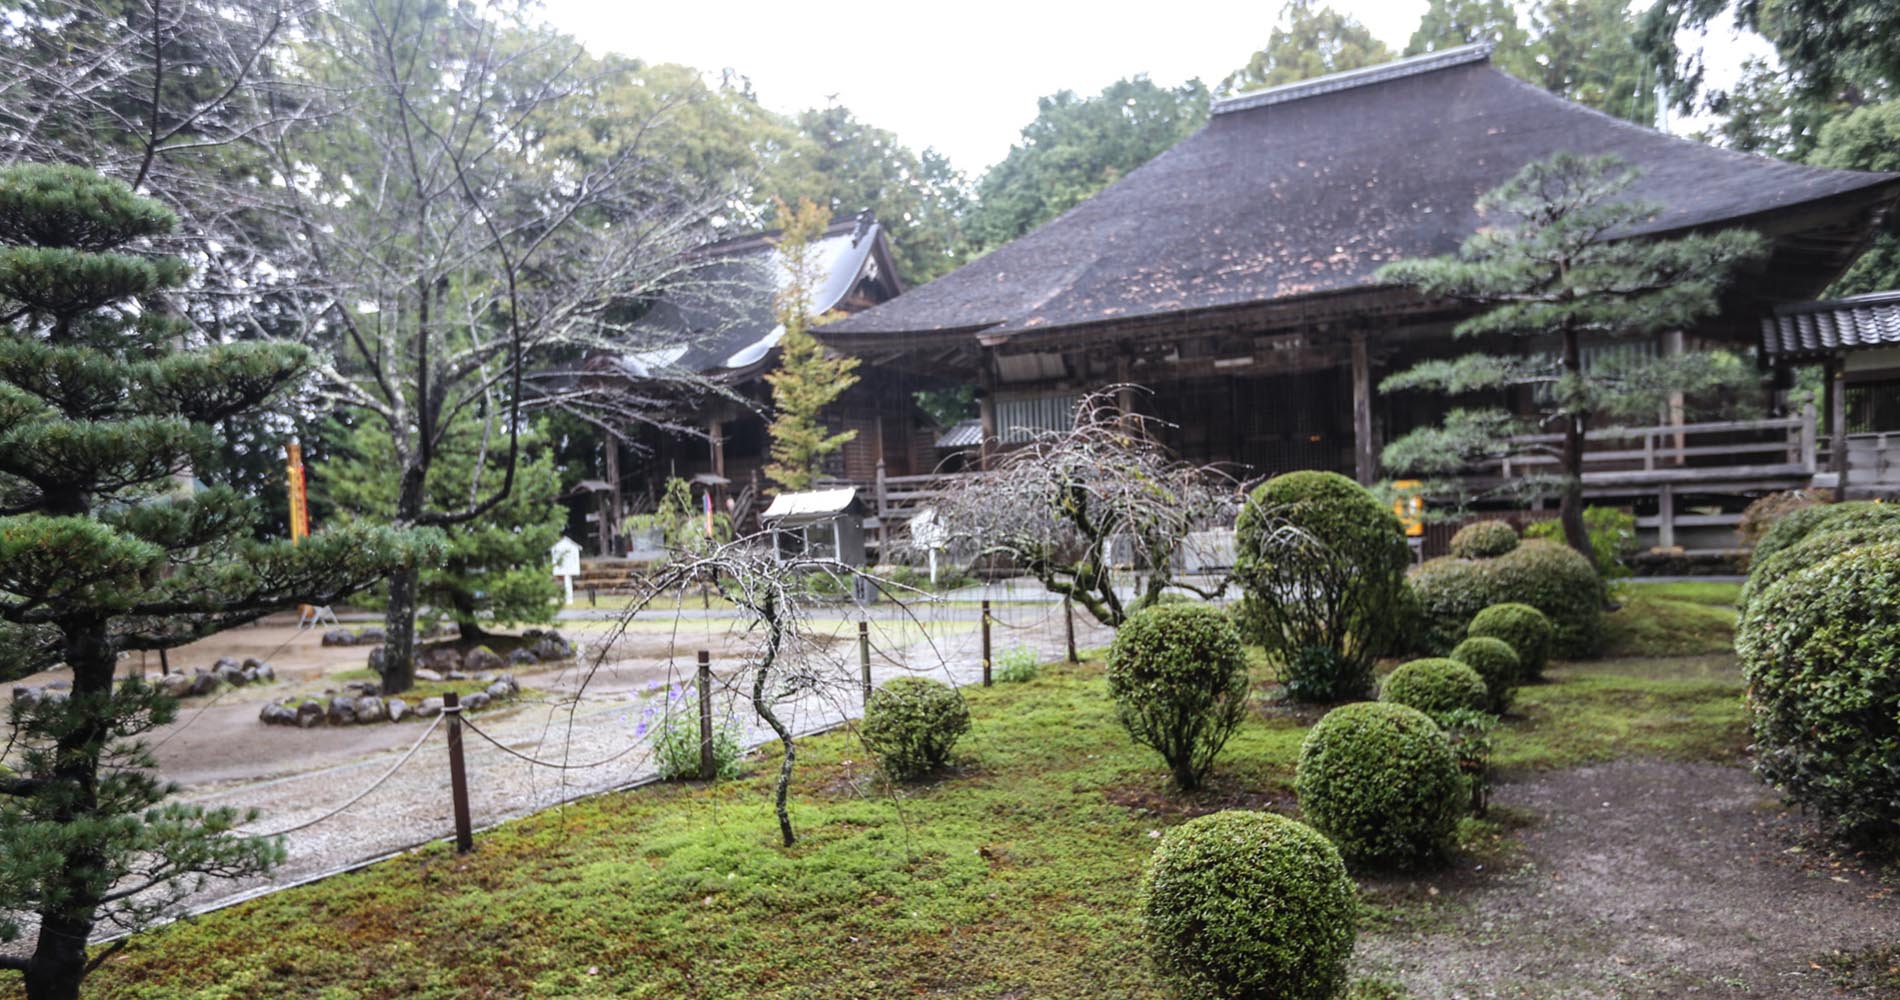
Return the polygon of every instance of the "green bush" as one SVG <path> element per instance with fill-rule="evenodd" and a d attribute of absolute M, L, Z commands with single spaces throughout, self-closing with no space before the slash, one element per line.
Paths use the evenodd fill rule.
<path fill-rule="evenodd" d="M 1515 550 L 1485 564 L 1491 573 L 1491 598 L 1479 607 L 1500 603 L 1523 603 L 1539 609 L 1550 621 L 1556 634 L 1551 653 L 1561 658 L 1578 659 L 1595 655 L 1603 642 L 1602 611 L 1607 597 L 1603 581 L 1588 560 L 1565 545 L 1528 539 Z"/>
<path fill-rule="evenodd" d="M 1039 674 L 1040 661 L 1035 651 L 1028 647 L 1019 646 L 1011 649 L 996 661 L 993 667 L 993 680 L 1003 683 L 1019 683 L 1033 681 Z"/>
<path fill-rule="evenodd" d="M 1448 550 L 1450 555 L 1457 558 L 1474 559 L 1492 558 L 1510 551 L 1519 545 L 1518 532 L 1507 522 L 1496 520 L 1486 520 L 1465 525 L 1454 534 L 1449 543 Z"/>
<path fill-rule="evenodd" d="M 1466 630 L 1467 636 L 1475 637 L 1482 636 L 1501 639 L 1518 654 L 1523 681 L 1541 680 L 1556 638 L 1555 630 L 1547 617 L 1535 607 L 1520 603 L 1500 603 L 1483 608 L 1471 620 Z"/>
<path fill-rule="evenodd" d="M 1384 702 L 1362 702 L 1335 708 L 1310 730 L 1303 744 L 1294 785 L 1305 818 L 1329 837 L 1347 859 L 1375 863 L 1409 863 L 1437 858 L 1448 844 L 1456 822 L 1465 807 L 1465 782 L 1445 734 L 1433 720 L 1412 707 Z"/>
<path fill-rule="evenodd" d="M 1432 716 L 1447 737 L 1468 790 L 1471 812 L 1480 817 L 1487 813 L 1490 786 L 1490 762 L 1494 747 L 1493 731 L 1498 725 L 1497 717 L 1484 711 L 1461 708 Z"/>
<path fill-rule="evenodd" d="M 1884 840 L 1900 833 L 1900 677 L 1900 541 L 1859 547 L 1789 576 L 1759 593 L 1743 614 L 1736 644 L 1743 664 L 1758 773 L 1795 800 L 1815 810 L 1840 833 L 1853 839 Z"/>
<path fill-rule="evenodd" d="M 1380 690 L 1380 700 L 1408 706 L 1434 717 L 1441 713 L 1463 708 L 1483 710 L 1491 700 L 1485 681 L 1472 667 L 1455 659 L 1428 658 L 1411 661 L 1398 667 L 1385 677 Z"/>
<path fill-rule="evenodd" d="M 1135 741 L 1158 751 L 1167 763 L 1180 788 L 1194 789 L 1245 713 L 1249 681 L 1241 639 L 1231 619 L 1205 604 L 1168 605 L 1146 607 L 1130 615 L 1116 634 L 1107 656 L 1107 682 L 1119 719 Z"/>
<path fill-rule="evenodd" d="M 1606 580 L 1620 579 L 1633 573 L 1624 561 L 1638 552 L 1640 547 L 1637 540 L 1635 515 L 1616 508 L 1588 507 L 1584 512 L 1585 529 L 1593 552 L 1592 561 L 1599 576 Z M 1525 537 L 1567 545 L 1560 520 L 1549 520 L 1535 523 L 1527 527 Z"/>
<path fill-rule="evenodd" d="M 955 742 L 970 729 L 970 714 L 961 694 L 947 685 L 929 678 L 907 676 L 890 679 L 871 694 L 859 732 L 867 748 L 880 759 L 886 773 L 897 781 L 918 778 L 944 765 Z"/>
<path fill-rule="evenodd" d="M 1836 530 L 1900 521 L 1900 504 L 1877 503 L 1870 501 L 1850 501 L 1837 503 L 1812 505 L 1793 510 L 1774 522 L 1754 549 L 1751 565 L 1758 565 L 1780 550 L 1793 546 L 1809 535 L 1826 530 Z"/>
<path fill-rule="evenodd" d="M 698 713 L 682 711 L 672 715 L 659 730 L 653 753 L 661 780 L 682 780 L 699 778 L 701 736 Z M 740 741 L 741 731 L 737 722 L 729 717 L 714 724 L 712 745 L 716 780 L 731 780 L 738 777 L 744 751 Z"/>
<path fill-rule="evenodd" d="M 1509 644 L 1500 639 L 1486 636 L 1468 637 L 1452 650 L 1450 658 L 1471 667 L 1482 679 L 1488 693 L 1488 710 L 1501 713 L 1509 706 L 1515 689 L 1523 680 L 1521 660 Z"/>
<path fill-rule="evenodd" d="M 1776 550 L 1750 563 L 1747 582 L 1742 585 L 1741 607 L 1747 608 L 1749 602 L 1785 577 L 1826 561 L 1849 550 L 1882 542 L 1900 541 L 1900 519 L 1859 517 L 1836 519 L 1848 522 L 1842 525 L 1824 524 L 1792 544 Z"/>
<path fill-rule="evenodd" d="M 1144 868 L 1139 897 L 1147 943 L 1160 976 L 1181 996 L 1211 1000 L 1272 997 L 1282 1000 L 1330 1000 L 1343 990 L 1357 929 L 1356 889 L 1336 849 L 1313 829 L 1285 817 L 1259 812 L 1227 811 L 1192 819 L 1166 832 Z"/>
<path fill-rule="evenodd" d="M 1440 557 L 1425 561 L 1411 572 L 1407 581 L 1415 611 L 1411 649 L 1435 655 L 1444 655 L 1464 637 L 1466 625 L 1476 613 L 1494 602 L 1494 587 L 1487 563 L 1452 557 Z"/>
<path fill-rule="evenodd" d="M 1276 477 L 1257 488 L 1248 498 L 1236 522 L 1236 577 L 1243 591 L 1238 620 L 1282 666 L 1289 695 L 1297 700 L 1322 702 L 1362 697 L 1371 690 L 1371 665 L 1401 639 L 1404 573 L 1411 559 L 1398 518 L 1359 484 L 1334 472 L 1301 471 Z"/>

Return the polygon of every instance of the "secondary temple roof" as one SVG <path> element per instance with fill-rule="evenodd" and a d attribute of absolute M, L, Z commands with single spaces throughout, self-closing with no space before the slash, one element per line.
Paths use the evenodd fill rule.
<path fill-rule="evenodd" d="M 1053 221 L 945 276 L 822 330 L 821 337 L 842 345 L 960 330 L 996 344 L 1016 336 L 1370 289 L 1375 270 L 1398 258 L 1451 253 L 1479 224 L 1474 201 L 1529 162 L 1563 151 L 1618 155 L 1642 170 L 1628 196 L 1664 206 L 1645 232 L 1749 221 L 1816 207 L 1833 228 L 1828 239 L 1802 244 L 1806 270 L 1788 286 L 1790 296 L 1808 297 L 1852 257 L 1879 208 L 1900 197 L 1900 176 L 1809 167 L 1672 137 L 1564 100 L 1490 66 L 1488 45 L 1474 45 L 1216 101 L 1207 126 Z"/>

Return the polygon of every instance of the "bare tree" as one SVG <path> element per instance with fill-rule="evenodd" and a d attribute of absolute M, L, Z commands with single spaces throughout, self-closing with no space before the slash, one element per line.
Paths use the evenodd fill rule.
<path fill-rule="evenodd" d="M 940 510 L 953 542 L 973 548 L 979 557 L 1006 557 L 1053 592 L 1073 599 L 1104 625 L 1118 628 L 1130 612 L 1155 602 L 1171 585 L 1212 599 L 1225 590 L 1226 579 L 1207 589 L 1177 577 L 1174 562 L 1193 531 L 1231 525 L 1241 502 L 1240 484 L 1217 467 L 1192 465 L 1178 460 L 1150 434 L 1151 419 L 1123 411 L 1116 400 L 1123 387 L 1110 387 L 1084 396 L 1077 404 L 1071 429 L 1038 433 L 1020 447 L 1006 453 L 995 469 L 978 474 Z M 1127 564 L 1143 581 L 1132 602 L 1125 602 L 1115 588 L 1112 570 L 1117 563 Z"/>
<path fill-rule="evenodd" d="M 297 322 L 323 354 L 321 398 L 386 428 L 394 445 L 398 525 L 446 526 L 481 517 L 511 493 L 524 406 L 599 406 L 616 419 L 665 419 L 653 409 L 665 394 L 615 395 L 581 377 L 582 363 L 591 352 L 661 356 L 672 344 L 644 339 L 632 323 L 645 299 L 691 278 L 722 194 L 682 187 L 665 146 L 679 138 L 667 128 L 667 105 L 634 109 L 618 101 L 615 80 L 570 40 L 498 7 L 361 0 L 314 18 L 299 58 L 301 81 L 324 107 L 324 126 L 280 134 L 271 144 L 275 183 L 259 201 L 288 234 L 279 250 L 293 287 Z M 430 509 L 424 484 L 448 427 L 472 415 L 485 427 L 475 490 L 457 509 Z M 392 693 L 411 686 L 418 573 L 412 566 L 390 576 L 383 685 Z M 693 381 L 656 362 L 644 382 Z"/>

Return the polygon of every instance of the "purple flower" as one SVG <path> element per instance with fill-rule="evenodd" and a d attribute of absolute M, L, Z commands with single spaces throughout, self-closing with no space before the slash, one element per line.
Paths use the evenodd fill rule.
<path fill-rule="evenodd" d="M 647 734 L 648 728 L 648 724 L 644 719 L 635 726 L 636 739 L 643 737 Z"/>

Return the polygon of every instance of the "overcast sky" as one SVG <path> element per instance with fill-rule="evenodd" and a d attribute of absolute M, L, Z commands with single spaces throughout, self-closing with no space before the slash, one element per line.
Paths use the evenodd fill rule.
<path fill-rule="evenodd" d="M 1173 85 L 1197 76 L 1211 86 L 1264 45 L 1281 5 L 1277 1 L 1163 0 L 1058 3 L 1041 0 L 943 0 L 931 3 L 805 3 L 752 0 L 658 3 L 647 0 L 544 0 L 550 20 L 598 52 L 615 52 L 653 62 L 679 62 L 714 74 L 728 68 L 748 77 L 765 106 L 787 113 L 836 101 L 870 124 L 891 130 L 916 151 L 933 146 L 973 177 L 1003 156 L 1035 113 L 1037 98 L 1065 88 L 1091 95 L 1121 77 L 1145 73 L 1158 83 Z M 1403 48 L 1426 6 L 1426 0 L 1330 0 L 1360 20 L 1395 51 Z M 1711 84 L 1725 83 L 1726 67 L 1711 66 Z M 1739 63 L 1731 45 L 1713 62 Z"/>

